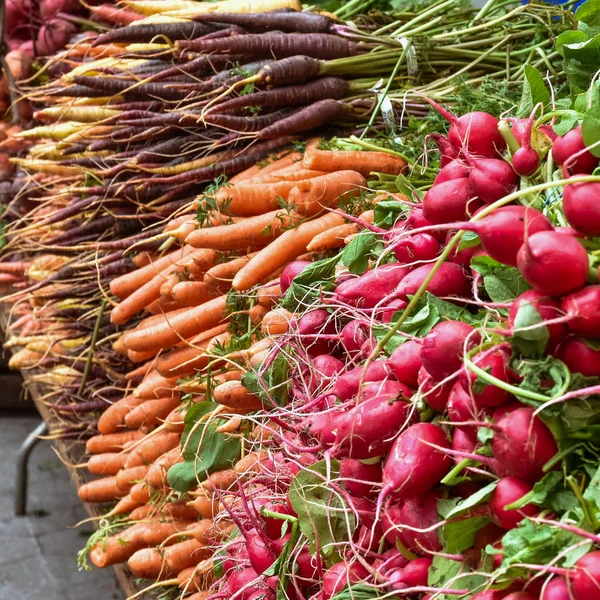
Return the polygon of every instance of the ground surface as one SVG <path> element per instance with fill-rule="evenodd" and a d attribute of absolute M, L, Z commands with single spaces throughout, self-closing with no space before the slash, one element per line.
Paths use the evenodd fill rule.
<path fill-rule="evenodd" d="M 28 517 L 13 517 L 13 494 L 16 451 L 29 432 L 40 423 L 38 415 L 0 411 L 0 600 L 120 600 L 124 597 L 117 585 L 112 569 L 90 572 L 77 571 L 76 554 L 83 546 L 92 529 L 91 524 L 85 524 L 76 529 L 69 528 L 87 516 L 66 471 L 52 450 L 49 442 L 40 442 L 30 456 Z"/>

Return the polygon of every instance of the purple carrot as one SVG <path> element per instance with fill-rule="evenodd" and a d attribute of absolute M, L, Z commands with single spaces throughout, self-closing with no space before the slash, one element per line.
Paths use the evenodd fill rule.
<path fill-rule="evenodd" d="M 155 98 L 160 98 L 166 100 L 180 100 L 185 98 L 185 94 L 173 89 L 164 88 L 164 84 L 158 83 L 149 83 L 137 84 L 132 80 L 123 80 L 106 77 L 102 77 L 80 76 L 76 75 L 71 79 L 75 84 L 84 86 L 102 92 L 104 96 L 111 96 L 117 94 L 135 98 L 147 99 L 148 97 Z"/>
<path fill-rule="evenodd" d="M 184 64 L 169 68 L 151 77 L 151 81 L 160 81 L 184 73 L 197 75 L 220 72 L 226 68 L 242 61 L 244 57 L 240 55 L 224 55 L 215 54 L 211 55 L 205 55 L 195 58 Z"/>
<path fill-rule="evenodd" d="M 221 114 L 208 114 L 204 119 L 206 123 L 237 132 L 249 132 L 262 130 L 264 128 L 268 128 L 275 123 L 292 115 L 295 109 L 284 109 L 274 112 L 260 115 L 248 116 L 240 116 Z"/>
<path fill-rule="evenodd" d="M 209 25 L 191 21 L 184 21 L 173 23 L 161 23 L 142 25 L 135 25 L 122 27 L 114 29 L 100 35 L 93 41 L 92 46 L 114 43 L 136 43 L 149 42 L 154 38 L 158 36 L 165 37 L 171 40 L 193 39 L 211 32 L 215 29 Z"/>
<path fill-rule="evenodd" d="M 268 11 L 260 13 L 249 14 L 237 13 L 201 13 L 192 18 L 197 22 L 214 21 L 239 25 L 250 31 L 267 32 L 275 30 L 291 32 L 308 33 L 325 33 L 329 30 L 333 22 L 328 16 L 307 12 Z"/>
<path fill-rule="evenodd" d="M 49 405 L 49 408 L 57 412 L 66 413 L 72 413 L 76 414 L 98 412 L 106 409 L 110 405 L 104 400 L 92 400 L 84 402 L 79 402 L 63 404 L 53 404 Z"/>

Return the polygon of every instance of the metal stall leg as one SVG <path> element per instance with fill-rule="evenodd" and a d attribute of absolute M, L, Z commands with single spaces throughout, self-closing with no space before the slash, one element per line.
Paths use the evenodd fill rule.
<path fill-rule="evenodd" d="M 48 430 L 43 420 L 27 437 L 21 445 L 17 455 L 16 468 L 14 506 L 14 511 L 16 516 L 24 516 L 26 513 L 27 491 L 28 460 L 32 450 L 39 441 L 39 436 L 46 434 Z"/>

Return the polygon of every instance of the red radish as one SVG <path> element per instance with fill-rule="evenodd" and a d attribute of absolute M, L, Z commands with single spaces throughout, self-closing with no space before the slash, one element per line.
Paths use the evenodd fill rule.
<path fill-rule="evenodd" d="M 504 600 L 539 600 L 539 597 L 528 592 L 522 591 L 517 591 L 519 592 L 514 592 L 505 597 Z"/>
<path fill-rule="evenodd" d="M 447 407 L 450 420 L 457 423 L 465 421 L 474 420 L 478 420 L 478 411 L 474 401 L 470 395 L 460 383 L 456 382 L 453 386 L 449 394 Z"/>
<path fill-rule="evenodd" d="M 74 0 L 42 0 L 40 4 L 40 13 L 43 20 L 48 20 L 55 16 L 60 12 L 70 14 L 72 14 L 77 11 L 80 6 L 79 3 Z"/>
<path fill-rule="evenodd" d="M 389 394 L 380 394 L 362 402 L 336 419 L 335 424 L 336 428 L 335 449 L 336 456 L 363 459 L 373 458 L 387 452 L 392 446 L 394 439 L 399 431 L 414 418 L 412 407 L 409 403 L 401 400 L 390 400 Z"/>
<path fill-rule="evenodd" d="M 416 234 L 408 238 L 404 238 L 399 242 L 395 244 L 393 250 L 397 260 L 403 264 L 408 264 L 420 261 L 429 261 L 434 259 L 438 256 L 440 249 L 440 244 L 432 235 L 425 233 L 420 234 Z"/>
<path fill-rule="evenodd" d="M 460 381 L 465 390 L 473 397 L 475 404 L 479 407 L 493 407 L 501 405 L 512 397 L 511 394 L 492 384 L 485 384 L 480 380 L 476 374 L 469 370 L 460 373 Z M 492 351 L 487 351 L 472 358 L 473 363 L 493 377 L 505 383 L 509 381 L 509 353 L 503 348 L 497 348 Z M 484 385 L 482 390 L 480 384 Z"/>
<path fill-rule="evenodd" d="M 518 181 L 518 177 L 509 163 L 499 158 L 476 158 L 467 153 L 466 158 L 470 168 L 469 177 L 472 193 L 486 203 L 490 204 L 506 196 L 515 191 Z"/>
<path fill-rule="evenodd" d="M 456 246 L 448 260 L 449 261 L 462 267 L 467 271 L 470 269 L 472 260 L 482 248 L 480 244 L 475 245 L 460 249 L 460 245 Z M 453 232 L 449 232 L 447 239 L 447 244 L 453 235 Z"/>
<path fill-rule="evenodd" d="M 331 393 L 336 396 L 342 401 L 348 400 L 355 396 L 358 392 L 363 375 L 364 367 L 359 366 L 339 376 Z M 364 377 L 364 383 L 368 382 L 381 381 L 389 377 L 385 360 L 376 360 L 369 364 Z"/>
<path fill-rule="evenodd" d="M 357 320 L 353 320 L 344 326 L 341 332 L 341 337 L 342 343 L 347 352 L 351 353 L 355 353 L 359 351 L 364 343 L 370 338 L 370 330 L 368 324 L 362 322 Z"/>
<path fill-rule="evenodd" d="M 382 476 L 382 464 L 379 462 L 372 464 L 367 464 L 351 458 L 345 458 L 340 461 L 340 466 L 339 477 L 342 484 L 351 495 L 360 497 L 367 496 L 371 496 L 375 493 L 376 487 L 374 484 L 380 484 Z"/>
<path fill-rule="evenodd" d="M 535 290 L 528 290 L 515 299 L 512 304 L 509 313 L 509 328 L 515 328 L 517 317 L 521 308 L 525 308 L 529 305 L 536 310 L 543 321 L 555 319 L 561 316 L 561 305 L 558 301 L 542 294 Z M 545 326 L 549 334 L 549 338 L 546 348 L 547 353 L 553 353 L 557 346 L 564 337 L 566 333 L 566 327 L 564 323 L 554 323 Z"/>
<path fill-rule="evenodd" d="M 562 296 L 583 286 L 587 278 L 589 263 L 586 251 L 577 239 L 567 234 L 550 231 L 542 231 L 532 235 L 523 244 L 517 255 L 517 265 L 523 277 L 534 289 L 551 296 Z"/>
<path fill-rule="evenodd" d="M 302 579 L 311 582 L 315 581 L 318 577 L 319 570 L 318 567 L 321 561 L 320 557 L 314 556 L 309 552 L 308 547 L 304 547 L 298 554 L 295 561 L 298 568 L 298 576 Z"/>
<path fill-rule="evenodd" d="M 436 383 L 457 372 L 462 365 L 462 358 L 465 351 L 471 349 L 479 343 L 480 337 L 472 326 L 466 323 L 458 321 L 444 321 L 434 326 L 422 340 L 420 355 L 423 367 Z"/>
<path fill-rule="evenodd" d="M 466 428 L 455 427 L 453 431 L 452 442 L 452 449 L 459 452 L 473 453 L 478 445 L 478 441 L 476 435 Z M 457 456 L 454 460 L 457 463 L 461 462 L 461 458 Z"/>
<path fill-rule="evenodd" d="M 502 590 L 485 590 L 487 591 L 480 592 L 474 595 L 470 600 L 502 600 L 505 596 L 506 592 Z"/>
<path fill-rule="evenodd" d="M 303 340 L 303 346 L 311 356 L 321 354 L 325 354 L 334 350 L 338 340 L 324 340 L 320 338 L 320 334 L 333 335 L 336 333 L 336 328 L 330 313 L 323 309 L 317 309 L 306 313 L 300 318 L 297 324 L 297 333 Z"/>
<path fill-rule="evenodd" d="M 422 205 L 412 208 L 409 218 L 405 221 L 405 228 L 408 230 L 432 226 L 433 224 L 425 218 Z M 442 244 L 446 238 L 446 232 L 433 230 L 428 232 Z"/>
<path fill-rule="evenodd" d="M 498 483 L 492 494 L 489 504 L 492 516 L 495 522 L 504 529 L 508 530 L 516 528 L 521 520 L 527 516 L 532 516 L 539 512 L 537 507 L 532 504 L 527 504 L 520 509 L 506 510 L 504 507 L 515 502 L 530 492 L 533 488 L 531 484 L 521 479 L 514 477 L 504 477 L 498 481 Z"/>
<path fill-rule="evenodd" d="M 527 127 L 531 118 L 513 119 L 511 126 L 511 130 L 519 145 L 523 146 L 526 139 Z M 552 141 L 558 137 L 551 125 L 540 125 L 537 130 L 547 136 Z"/>
<path fill-rule="evenodd" d="M 554 577 L 548 584 L 544 586 L 540 600 L 571 600 L 571 595 L 570 597 L 568 586 L 564 578 L 560 577 Z"/>
<path fill-rule="evenodd" d="M 402 555 L 395 547 L 384 552 L 382 556 L 374 561 L 373 568 L 384 575 L 391 571 L 403 568 L 408 564 L 409 560 Z"/>
<path fill-rule="evenodd" d="M 414 498 L 422 495 L 429 490 L 443 478 L 450 468 L 452 462 L 449 455 L 431 447 L 430 443 L 443 448 L 451 449 L 444 431 L 439 426 L 429 423 L 419 423 L 411 426 L 399 435 L 395 441 L 384 465 L 382 481 L 384 485 L 382 493 L 383 498 L 391 492 L 395 498 L 401 499 Z"/>
<path fill-rule="evenodd" d="M 227 580 L 227 584 L 230 595 L 238 594 L 235 596 L 240 600 L 247 600 L 255 590 L 255 587 L 251 585 L 254 581 L 258 584 L 258 575 L 252 568 L 248 568 L 236 572 L 229 576 Z"/>
<path fill-rule="evenodd" d="M 423 530 L 433 527 L 439 520 L 436 507 L 439 496 L 434 492 L 427 492 L 424 496 L 407 501 L 400 507 L 387 507 L 382 516 L 382 520 L 386 539 L 395 546 L 397 539 L 414 554 L 427 556 L 427 551 L 441 551 L 441 546 L 435 529 L 426 532 L 414 531 L 413 529 Z"/>
<path fill-rule="evenodd" d="M 359 563 L 355 562 L 351 563 L 340 562 L 335 564 L 326 571 L 323 578 L 320 600 L 329 600 L 341 591 L 346 587 L 365 579 L 369 574 L 367 570 Z"/>
<path fill-rule="evenodd" d="M 462 178 L 443 182 L 435 185 L 426 192 L 423 201 L 423 209 L 425 218 L 433 224 L 441 224 L 465 220 L 469 218 L 482 205 L 472 187 L 470 179 Z"/>
<path fill-rule="evenodd" d="M 397 347 L 387 361 L 387 365 L 398 381 L 412 388 L 416 387 L 418 383 L 418 374 L 422 364 L 420 356 L 421 346 L 420 341 L 414 340 L 410 340 Z"/>
<path fill-rule="evenodd" d="M 335 435 L 334 428 L 338 416 L 344 414 L 339 412 L 335 413 L 328 412 L 312 415 L 306 418 L 300 425 L 300 428 L 306 430 L 320 441 L 321 445 L 325 447 L 331 446 L 335 441 Z"/>
<path fill-rule="evenodd" d="M 427 138 L 433 139 L 437 146 L 440 154 L 440 165 L 442 168 L 458 158 L 458 151 L 450 143 L 447 137 L 438 133 L 428 134 Z"/>
<path fill-rule="evenodd" d="M 583 339 L 571 334 L 564 339 L 559 346 L 556 352 L 556 357 L 564 362 L 571 371 L 575 373 L 580 373 L 586 376 L 600 376 L 600 351 L 588 345 Z"/>
<path fill-rule="evenodd" d="M 263 509 L 267 511 L 284 515 L 291 515 L 295 514 L 292 509 L 285 504 L 280 502 L 274 502 L 266 498 L 257 498 L 248 503 L 256 513 L 256 517 L 264 524 L 264 531 L 270 539 L 277 540 L 281 537 L 284 521 L 273 517 L 264 516 L 262 512 Z"/>
<path fill-rule="evenodd" d="M 44 24 L 40 29 L 37 36 L 36 47 L 39 56 L 49 56 L 65 46 L 77 30 L 73 24 L 61 19 L 53 18 Z"/>
<path fill-rule="evenodd" d="M 563 211 L 568 222 L 573 228 L 589 237 L 595 237 L 600 236 L 600 209 L 598 205 L 597 199 L 600 193 L 600 183 L 596 182 L 589 182 L 585 183 L 575 183 L 566 185 L 563 192 Z"/>
<path fill-rule="evenodd" d="M 582 336 L 593 337 L 600 337 L 600 285 L 591 285 L 576 291 L 563 298 L 561 305 L 561 309 L 569 318 L 567 324 L 569 329 L 574 333 Z"/>
<path fill-rule="evenodd" d="M 554 140 L 552 148 L 552 156 L 556 164 L 561 166 L 567 163 L 568 169 L 571 174 L 587 174 L 592 173 L 599 163 L 599 159 L 589 151 L 581 152 L 587 147 L 582 136 L 581 127 L 580 125 L 563 136 L 558 137 Z M 571 161 L 567 162 L 571 157 L 580 152 L 577 158 Z"/>
<path fill-rule="evenodd" d="M 452 381 L 440 385 L 434 381 L 430 374 L 423 367 L 419 370 L 418 377 L 418 386 L 422 397 L 429 406 L 438 412 L 444 412 L 446 408 L 450 391 L 452 387 Z"/>
<path fill-rule="evenodd" d="M 453 263 L 445 262 L 440 265 L 432 279 L 427 286 L 427 291 L 436 296 L 441 297 L 455 296 L 464 298 L 471 296 L 470 281 L 464 269 Z M 393 297 L 399 297 L 404 299 L 415 294 L 427 278 L 434 267 L 435 266 L 431 264 L 421 266 L 407 274 L 397 287 Z"/>
<path fill-rule="evenodd" d="M 436 185 L 448 181 L 457 179 L 466 178 L 469 176 L 469 168 L 467 164 L 461 160 L 453 160 L 440 170 L 434 180 L 434 185 Z"/>
<path fill-rule="evenodd" d="M 338 374 L 342 373 L 344 369 L 344 364 L 339 360 L 332 356 L 327 354 L 316 356 L 312 362 L 312 367 L 309 371 L 308 378 L 308 384 L 309 390 L 313 393 L 328 386 Z"/>
<path fill-rule="evenodd" d="M 553 229 L 552 225 L 544 215 L 535 209 L 518 205 L 501 207 L 475 223 L 466 224 L 465 228 L 476 232 L 480 238 L 484 249 L 490 257 L 504 264 L 517 266 L 517 255 L 527 237 L 541 231 L 549 231 Z"/>
<path fill-rule="evenodd" d="M 384 323 L 391 323 L 394 316 L 397 312 L 402 311 L 407 307 L 408 303 L 405 300 L 397 299 L 392 301 L 388 304 L 382 310 L 377 313 L 380 321 Z M 364 355 L 364 351 L 368 349 L 364 346 L 362 349 Z M 372 349 L 368 351 L 367 356 L 373 350 Z M 372 342 L 372 340 L 368 340 L 368 344 Z"/>
<path fill-rule="evenodd" d="M 502 477 L 510 476 L 518 477 L 527 481 L 536 481 L 544 475 L 543 467 L 559 451 L 556 442 L 548 427 L 537 416 L 533 415 L 535 408 L 523 406 L 507 413 L 500 417 L 497 421 L 492 442 L 492 450 L 494 458 L 496 472 Z"/>
<path fill-rule="evenodd" d="M 390 295 L 406 275 L 410 272 L 410 268 L 400 263 L 390 263 L 378 267 L 366 273 L 360 277 L 346 281 L 336 287 L 335 297 L 339 300 L 350 305 L 365 308 L 373 308 Z"/>
<path fill-rule="evenodd" d="M 300 274 L 307 266 L 311 264 L 310 261 L 298 260 L 290 263 L 285 267 L 281 273 L 280 278 L 280 283 L 281 291 L 285 294 L 291 285 L 296 276 Z"/>
<path fill-rule="evenodd" d="M 250 530 L 246 536 L 244 536 L 246 540 L 246 546 L 252 568 L 258 575 L 263 573 L 275 562 L 276 557 L 270 548 L 268 548 L 265 542 L 256 530 Z"/>
<path fill-rule="evenodd" d="M 513 124 L 512 131 L 521 146 L 513 155 L 512 160 L 513 168 L 518 175 L 526 177 L 533 174 L 539 168 L 539 156 L 536 151 L 532 148 L 531 142 L 532 136 L 532 130 L 536 112 L 538 107 L 536 106 L 528 119 L 524 121 L 524 126 L 522 126 L 524 120 L 518 120 L 518 122 Z"/>
<path fill-rule="evenodd" d="M 391 400 L 398 398 L 405 399 L 410 399 L 412 392 L 407 386 L 397 381 L 386 380 L 384 381 L 374 382 L 363 386 L 358 396 L 358 401 L 362 402 L 376 396 L 386 395 Z"/>
<path fill-rule="evenodd" d="M 395 589 L 401 590 L 401 589 L 427 585 L 429 570 L 432 564 L 432 560 L 428 558 L 419 558 L 411 561 L 400 571 L 395 573 L 390 576 L 390 582 Z"/>
<path fill-rule="evenodd" d="M 588 553 L 578 560 L 573 571 L 569 576 L 571 583 L 573 595 L 576 600 L 597 600 L 600 589 L 600 550 Z"/>

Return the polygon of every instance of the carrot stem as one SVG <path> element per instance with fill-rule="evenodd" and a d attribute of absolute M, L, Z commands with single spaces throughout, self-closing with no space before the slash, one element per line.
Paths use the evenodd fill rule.
<path fill-rule="evenodd" d="M 88 377 L 92 362 L 95 345 L 97 341 L 98 335 L 100 330 L 100 326 L 105 310 L 108 301 L 104 298 L 101 304 L 92 335 L 87 358 L 82 377 L 81 383 L 78 390 L 78 395 L 82 395 Z"/>

